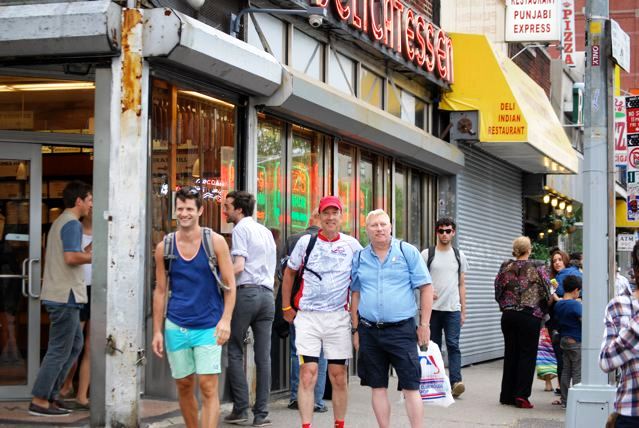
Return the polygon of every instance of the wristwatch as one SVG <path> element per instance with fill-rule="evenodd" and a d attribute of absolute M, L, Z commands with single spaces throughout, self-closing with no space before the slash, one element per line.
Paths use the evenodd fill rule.
<path fill-rule="evenodd" d="M 351 334 L 354 334 L 358 332 L 358 329 L 356 327 L 352 327 L 351 330 Z"/>

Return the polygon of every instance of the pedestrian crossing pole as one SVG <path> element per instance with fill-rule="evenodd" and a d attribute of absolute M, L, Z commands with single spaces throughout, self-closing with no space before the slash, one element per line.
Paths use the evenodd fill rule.
<path fill-rule="evenodd" d="M 610 214 L 610 206 L 614 207 L 614 199 L 610 202 L 610 192 L 614 192 L 614 181 L 611 185 L 610 156 L 613 145 L 612 130 L 612 70 L 609 10 L 608 0 L 586 0 L 586 58 L 584 116 L 584 214 L 584 270 L 582 336 L 581 382 L 569 390 L 566 417 L 566 428 L 603 427 L 609 414 L 614 411 L 615 388 L 609 385 L 607 376 L 599 367 L 599 355 L 604 329 L 603 317 L 608 298 L 608 284 L 614 274 L 611 264 L 614 253 L 614 227 L 611 234 L 609 225 L 615 221 L 614 212 Z"/>

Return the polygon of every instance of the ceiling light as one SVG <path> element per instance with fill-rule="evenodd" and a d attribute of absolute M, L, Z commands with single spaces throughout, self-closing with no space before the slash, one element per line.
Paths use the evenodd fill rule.
<path fill-rule="evenodd" d="M 551 201 L 551 205 L 553 208 L 557 207 L 558 203 L 558 199 L 557 198 L 553 198 Z"/>
<path fill-rule="evenodd" d="M 559 208 L 560 210 L 564 210 L 566 206 L 566 202 L 565 201 L 561 201 L 560 203 L 559 201 Z"/>
<path fill-rule="evenodd" d="M 544 195 L 543 199 L 543 203 L 548 204 L 550 202 L 550 198 L 551 199 L 549 194 L 545 194 L 547 195 Z"/>
<path fill-rule="evenodd" d="M 234 108 L 236 107 L 232 104 L 228 103 L 213 97 L 205 95 L 195 91 L 179 90 L 178 93 L 181 94 L 195 97 L 204 100 L 216 103 L 216 104 L 220 104 L 229 108 Z"/>
<path fill-rule="evenodd" d="M 573 205 L 571 204 L 570 204 L 566 207 L 566 211 L 569 213 L 572 213 L 573 209 Z"/>
<path fill-rule="evenodd" d="M 0 85 L 0 92 L 30 91 L 49 91 L 72 90 L 90 90 L 95 88 L 94 82 L 60 82 L 58 83 L 48 83 L 26 84 L 22 84 Z"/>

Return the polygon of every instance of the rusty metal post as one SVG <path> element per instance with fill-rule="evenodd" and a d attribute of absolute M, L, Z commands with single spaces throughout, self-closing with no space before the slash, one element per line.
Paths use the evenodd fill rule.
<path fill-rule="evenodd" d="M 113 59 L 110 70 L 99 70 L 96 74 L 96 152 L 105 155 L 95 164 L 94 181 L 96 204 L 96 233 L 94 251 L 102 256 L 94 261 L 94 273 L 99 289 L 93 291 L 102 297 L 98 317 L 101 321 L 93 330 L 97 352 L 92 362 L 97 382 L 93 382 L 91 426 L 126 427 L 140 426 L 139 399 L 142 372 L 144 338 L 143 331 L 143 312 L 146 257 L 148 253 L 146 234 L 146 209 L 148 150 L 148 118 L 147 107 L 149 80 L 148 64 L 143 60 L 142 48 L 143 12 L 139 9 L 123 9 L 122 22 L 121 55 Z M 95 248 L 101 242 L 103 247 Z"/>

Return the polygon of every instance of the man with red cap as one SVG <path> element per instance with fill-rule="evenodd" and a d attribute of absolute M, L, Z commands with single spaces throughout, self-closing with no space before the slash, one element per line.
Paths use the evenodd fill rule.
<path fill-rule="evenodd" d="M 342 218 L 342 204 L 337 196 L 326 196 L 320 200 L 319 208 L 321 227 L 307 260 L 305 260 L 309 244 L 313 238 L 309 235 L 301 236 L 290 257 L 283 277 L 282 290 L 283 313 L 285 320 L 295 325 L 297 350 L 300 366 L 300 380 L 298 392 L 298 404 L 303 428 L 310 428 L 314 409 L 314 388 L 318 374 L 318 362 L 322 348 L 328 363 L 328 371 L 333 390 L 332 395 L 333 410 L 336 428 L 343 428 L 347 405 L 347 360 L 352 358 L 351 322 L 349 312 L 348 301 L 352 261 L 354 256 L 362 247 L 356 239 L 348 235 L 340 233 Z M 301 297 L 298 301 L 298 312 L 290 305 L 293 282 L 299 268 L 303 269 L 302 278 Z"/>

